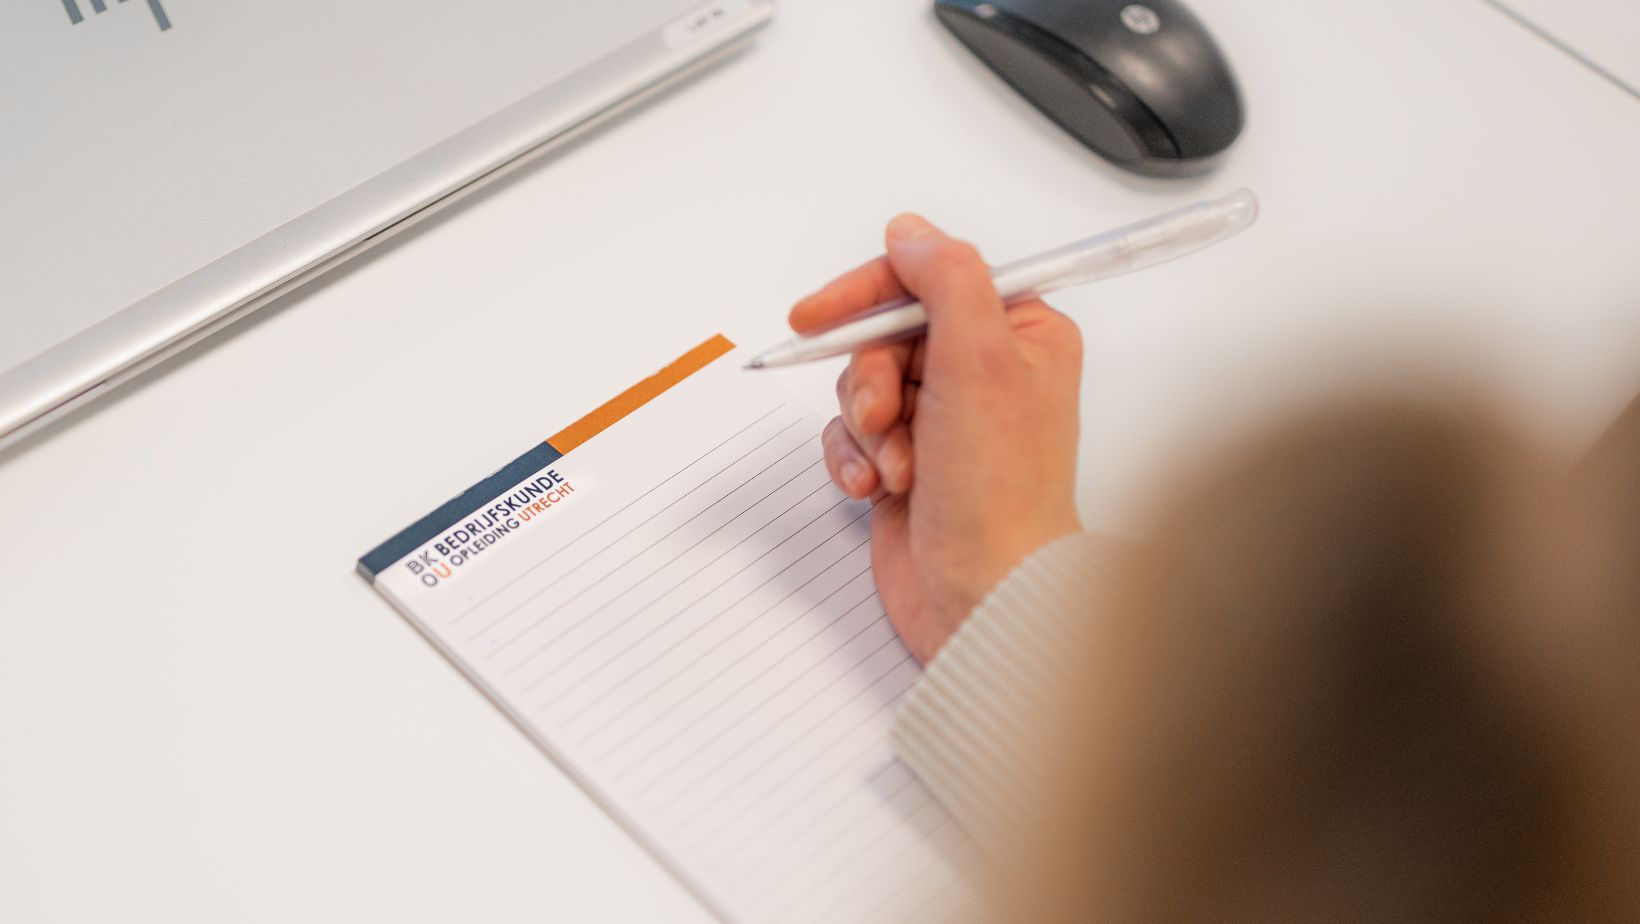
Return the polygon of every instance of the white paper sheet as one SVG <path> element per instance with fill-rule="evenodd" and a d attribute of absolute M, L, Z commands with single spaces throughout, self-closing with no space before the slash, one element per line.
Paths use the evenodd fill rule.
<path fill-rule="evenodd" d="M 892 754 L 887 737 L 896 706 L 921 673 L 883 613 L 869 570 L 869 504 L 848 500 L 829 483 L 817 442 L 822 420 L 764 377 L 743 373 L 732 354 L 718 359 L 612 426 L 517 483 L 547 488 L 525 498 L 540 508 L 505 506 L 513 485 L 380 573 L 375 586 L 525 731 L 720 916 L 737 921 L 948 920 L 971 900 L 962 875 L 974 856 L 956 825 Z"/>

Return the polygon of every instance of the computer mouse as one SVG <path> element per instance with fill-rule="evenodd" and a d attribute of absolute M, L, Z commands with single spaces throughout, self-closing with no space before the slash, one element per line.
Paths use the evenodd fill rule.
<path fill-rule="evenodd" d="M 1227 60 L 1200 20 L 1174 0 L 935 0 L 936 15 L 969 49 L 1034 105 L 1094 151 L 1122 167 L 1145 175 L 1174 176 L 1205 172 L 1239 135 L 1245 118 L 1241 97 Z"/>

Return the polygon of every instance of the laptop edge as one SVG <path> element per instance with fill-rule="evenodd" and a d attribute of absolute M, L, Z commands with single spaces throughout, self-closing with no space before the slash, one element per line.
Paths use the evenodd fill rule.
<path fill-rule="evenodd" d="M 744 12 L 696 40 L 673 24 L 628 43 L 599 60 L 124 309 L 0 375 L 0 449 L 83 406 L 225 326 L 406 229 L 426 217 L 630 109 L 647 98 L 694 75 L 740 49 L 774 14 L 773 0 L 732 4 Z"/>

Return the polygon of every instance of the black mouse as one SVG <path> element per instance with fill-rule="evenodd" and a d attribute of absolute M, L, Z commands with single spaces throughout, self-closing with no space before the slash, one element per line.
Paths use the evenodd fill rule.
<path fill-rule="evenodd" d="M 1125 168 L 1154 177 L 1203 173 L 1239 135 L 1245 119 L 1240 94 L 1225 58 L 1201 22 L 1175 0 L 935 0 L 935 10 L 941 21 L 972 51 L 1035 106 L 1100 155 Z"/>

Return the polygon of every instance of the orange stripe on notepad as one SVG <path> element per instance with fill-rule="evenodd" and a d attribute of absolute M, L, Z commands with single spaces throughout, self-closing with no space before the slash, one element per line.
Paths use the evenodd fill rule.
<path fill-rule="evenodd" d="M 547 442 L 560 453 L 567 453 L 630 414 L 734 348 L 734 344 L 720 334 L 700 344 L 658 372 L 623 392 L 571 425 L 549 438 Z"/>

